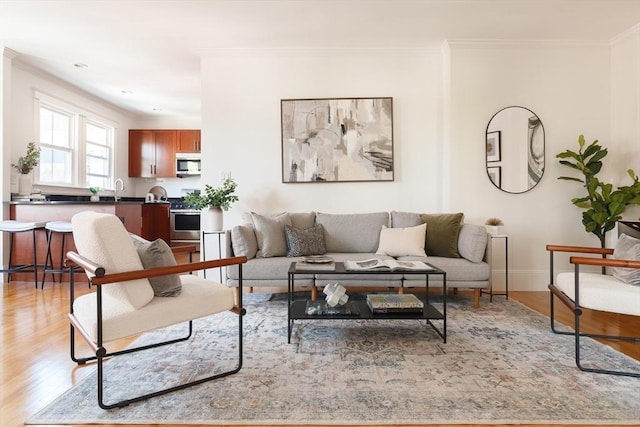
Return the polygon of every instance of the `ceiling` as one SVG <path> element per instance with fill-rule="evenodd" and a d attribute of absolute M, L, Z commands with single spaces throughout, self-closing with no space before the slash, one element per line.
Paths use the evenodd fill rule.
<path fill-rule="evenodd" d="M 640 23 L 640 0 L 174 0 L 40 0 L 0 0 L 0 44 L 18 53 L 15 61 L 35 66 L 134 114 L 147 115 L 200 117 L 200 52 L 205 48 L 237 49 L 289 48 L 296 49 L 439 48 L 444 40 L 473 39 L 536 41 L 605 42 Z M 73 64 L 86 64 L 83 69 Z"/>

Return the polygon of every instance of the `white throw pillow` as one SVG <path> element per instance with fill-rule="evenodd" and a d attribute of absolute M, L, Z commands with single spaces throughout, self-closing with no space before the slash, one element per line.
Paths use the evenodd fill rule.
<path fill-rule="evenodd" d="M 640 261 L 640 240 L 632 237 L 625 234 L 621 234 L 614 248 L 614 253 L 612 258 L 616 259 L 633 260 Z M 625 283 L 633 285 L 640 286 L 640 269 L 634 268 L 627 268 L 617 267 L 612 269 L 613 276 Z"/>
<path fill-rule="evenodd" d="M 401 228 L 388 228 L 384 225 L 380 233 L 379 246 L 376 254 L 382 255 L 386 255 L 394 257 L 407 256 L 426 256 L 425 249 L 426 230 L 427 224 L 425 223 L 417 226 Z"/>

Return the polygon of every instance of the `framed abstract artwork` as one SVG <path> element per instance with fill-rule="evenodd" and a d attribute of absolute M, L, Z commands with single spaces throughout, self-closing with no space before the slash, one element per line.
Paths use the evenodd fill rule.
<path fill-rule="evenodd" d="M 376 98 L 281 99 L 282 177 L 282 183 L 360 182 L 381 181 L 394 181 L 393 142 L 393 106 L 391 97 Z"/>
<path fill-rule="evenodd" d="M 501 131 L 496 131 L 492 132 L 488 132 L 486 139 L 486 150 L 487 162 L 500 161 L 501 159 Z"/>

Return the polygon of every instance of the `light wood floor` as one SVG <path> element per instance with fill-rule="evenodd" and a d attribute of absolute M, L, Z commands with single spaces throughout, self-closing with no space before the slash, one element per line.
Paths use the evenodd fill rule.
<path fill-rule="evenodd" d="M 3 283 L 0 307 L 2 314 L 2 327 L 0 331 L 0 426 L 5 427 L 21 426 L 28 418 L 93 371 L 92 367 L 76 367 L 69 358 L 68 341 L 69 328 L 66 316 L 68 309 L 68 284 L 47 284 L 44 290 L 35 290 L 32 283 L 22 282 Z M 601 333 L 639 334 L 640 328 L 640 318 L 628 316 L 587 313 L 582 323 L 585 328 L 592 328 Z M 549 298 L 547 292 L 511 292 L 510 297 L 521 302 L 542 313 L 548 314 Z M 640 361 L 640 343 L 612 343 L 611 345 Z M 570 312 L 563 308 L 559 319 L 564 323 L 570 323 Z M 86 284 L 76 284 L 79 293 L 88 292 Z M 489 304 L 486 294 L 480 304 Z"/>

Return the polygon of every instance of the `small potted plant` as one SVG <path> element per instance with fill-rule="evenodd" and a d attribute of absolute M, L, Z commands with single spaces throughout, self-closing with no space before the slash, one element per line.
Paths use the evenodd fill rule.
<path fill-rule="evenodd" d="M 184 196 L 184 202 L 192 206 L 196 209 L 203 210 L 208 215 L 209 221 L 203 223 L 203 229 L 209 231 L 218 231 L 223 229 L 223 222 L 222 211 L 227 211 L 233 202 L 237 202 L 239 199 L 235 192 L 237 185 L 231 177 L 226 177 L 220 187 L 215 188 L 207 184 L 203 193 L 192 192 Z"/>
<path fill-rule="evenodd" d="M 90 187 L 89 190 L 91 193 L 90 201 L 95 202 L 99 201 L 100 199 L 99 195 L 98 194 L 101 190 L 101 188 L 99 187 Z"/>
<path fill-rule="evenodd" d="M 30 195 L 32 190 L 32 178 L 30 174 L 39 163 L 40 157 L 40 149 L 33 141 L 27 144 L 27 150 L 26 155 L 19 158 L 17 163 L 12 163 L 12 165 L 19 173 L 19 195 Z"/>
<path fill-rule="evenodd" d="M 501 219 L 494 217 L 490 218 L 488 218 L 485 223 L 485 227 L 486 227 L 488 233 L 493 235 L 498 234 L 499 234 L 499 227 L 504 225 Z"/>

